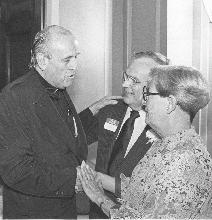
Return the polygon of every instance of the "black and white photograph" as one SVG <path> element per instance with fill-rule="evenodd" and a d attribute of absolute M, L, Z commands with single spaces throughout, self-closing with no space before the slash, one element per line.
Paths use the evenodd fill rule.
<path fill-rule="evenodd" d="M 0 0 L 0 219 L 161 219 L 212 219 L 212 28 L 212 0 Z"/>

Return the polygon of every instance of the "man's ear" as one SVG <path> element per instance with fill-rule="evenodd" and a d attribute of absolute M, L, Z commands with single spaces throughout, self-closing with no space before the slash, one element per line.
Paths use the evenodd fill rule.
<path fill-rule="evenodd" d="M 167 113 L 169 114 L 175 110 L 177 105 L 177 101 L 175 97 L 173 95 L 169 95 L 171 96 L 167 97 L 168 101 L 167 109 Z"/>
<path fill-rule="evenodd" d="M 49 60 L 44 54 L 40 53 L 39 52 L 36 56 L 37 63 L 40 69 L 43 71 L 46 69 L 49 62 Z"/>

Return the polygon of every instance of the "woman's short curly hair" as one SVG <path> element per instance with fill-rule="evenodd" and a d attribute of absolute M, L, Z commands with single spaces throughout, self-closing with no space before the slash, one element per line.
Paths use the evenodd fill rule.
<path fill-rule="evenodd" d="M 208 104 L 210 100 L 209 87 L 207 81 L 199 71 L 191 67 L 179 66 L 157 66 L 151 70 L 149 76 L 148 85 L 152 83 L 154 84 L 157 91 L 162 97 L 167 97 L 172 94 L 176 99 L 178 104 L 181 108 L 185 112 L 189 113 L 191 121 L 192 122 L 197 112 Z"/>

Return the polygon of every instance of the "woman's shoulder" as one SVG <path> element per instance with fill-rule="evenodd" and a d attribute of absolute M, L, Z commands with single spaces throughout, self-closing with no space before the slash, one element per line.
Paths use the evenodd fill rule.
<path fill-rule="evenodd" d="M 182 158 L 187 157 L 189 158 L 194 157 L 210 157 L 207 148 L 202 139 L 196 132 L 193 127 L 191 129 L 185 132 L 175 136 L 176 137 L 163 141 L 162 146 L 163 144 L 162 149 L 164 149 L 160 152 L 166 156 L 166 154 L 169 155 L 173 155 L 174 157 L 178 156 L 179 158 L 182 157 Z"/>
<path fill-rule="evenodd" d="M 199 183 L 200 178 L 204 183 L 204 179 L 210 177 L 210 178 L 212 182 L 212 160 L 208 151 L 206 147 L 199 137 L 198 137 L 188 141 L 183 142 L 176 147 L 175 149 L 164 154 L 163 153 L 163 158 L 162 162 L 167 169 L 168 170 L 175 175 L 176 174 L 178 174 L 184 178 L 188 180 L 189 179 L 195 182 L 195 181 Z"/>

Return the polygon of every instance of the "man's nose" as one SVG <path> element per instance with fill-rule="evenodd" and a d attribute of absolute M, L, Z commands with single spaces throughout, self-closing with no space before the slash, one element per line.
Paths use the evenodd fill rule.
<path fill-rule="evenodd" d="M 147 109 L 146 103 L 142 103 L 142 109 L 146 112 L 148 112 L 148 107 Z"/>
<path fill-rule="evenodd" d="M 125 80 L 124 82 L 123 80 L 122 87 L 127 88 L 131 86 L 131 84 L 130 80 Z"/>
<path fill-rule="evenodd" d="M 77 58 L 72 58 L 74 59 L 71 59 L 68 65 L 68 68 L 71 69 L 76 70 L 78 66 L 78 62 Z"/>
<path fill-rule="evenodd" d="M 148 111 L 147 104 L 146 100 L 145 102 L 143 98 L 142 97 L 142 108 L 146 113 Z"/>

